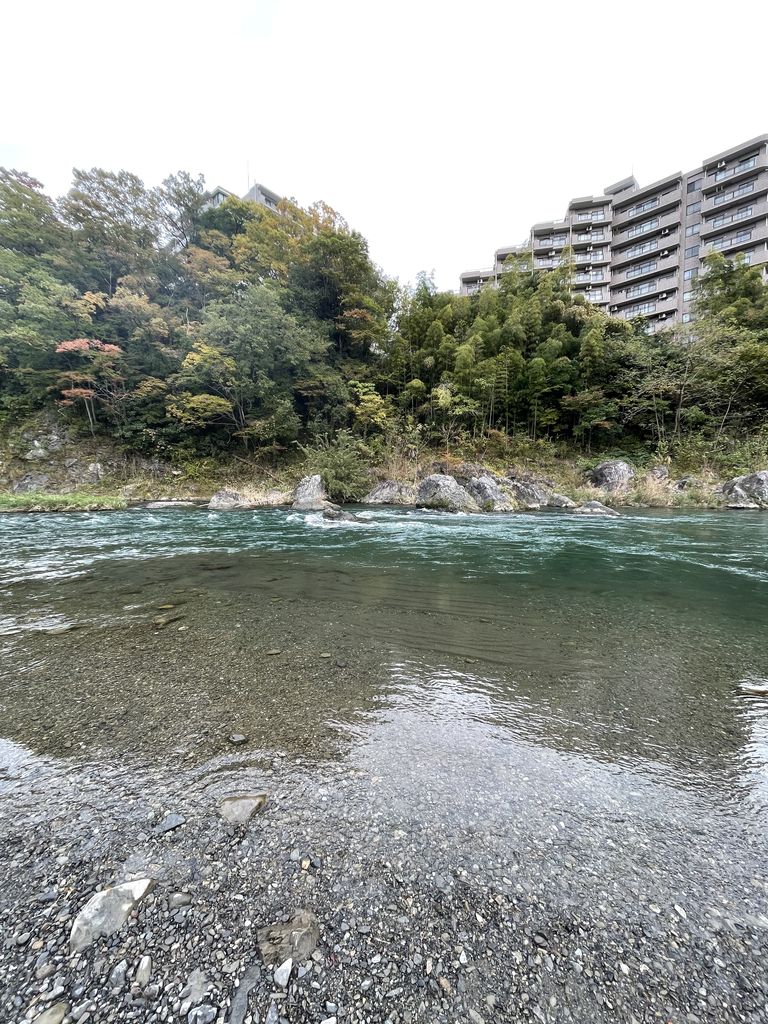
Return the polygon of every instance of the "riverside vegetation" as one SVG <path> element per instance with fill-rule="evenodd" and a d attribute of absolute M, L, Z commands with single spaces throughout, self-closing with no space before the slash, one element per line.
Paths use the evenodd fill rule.
<path fill-rule="evenodd" d="M 225 485 L 286 492 L 305 473 L 318 470 L 335 497 L 353 501 L 370 490 L 373 476 L 415 481 L 435 459 L 482 461 L 504 475 L 510 466 L 551 478 L 559 490 L 582 488 L 586 471 L 609 457 L 626 459 L 639 470 L 621 499 L 649 504 L 718 503 L 712 486 L 722 479 L 768 467 L 768 291 L 757 269 L 714 255 L 699 283 L 696 324 L 648 337 L 638 324 L 609 318 L 569 292 L 572 264 L 542 273 L 521 262 L 504 275 L 499 288 L 466 297 L 438 291 L 426 275 L 413 287 L 401 287 L 372 264 L 364 238 L 323 202 L 305 209 L 285 199 L 275 211 L 233 197 L 209 209 L 203 180 L 182 172 L 149 189 L 133 174 L 75 170 L 71 191 L 54 201 L 29 174 L 0 172 L 0 416 L 5 439 L 1 472 L 4 508 L 44 507 L 38 492 L 68 491 L 67 507 L 142 497 L 208 495 Z M 52 451 L 63 449 L 68 463 L 59 474 L 39 470 Z M 672 487 L 649 470 L 660 465 L 685 483 Z"/>

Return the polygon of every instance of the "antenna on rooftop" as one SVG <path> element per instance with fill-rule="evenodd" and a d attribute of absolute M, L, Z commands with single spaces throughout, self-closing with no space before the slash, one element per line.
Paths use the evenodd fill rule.
<path fill-rule="evenodd" d="M 247 159 L 246 164 L 246 169 L 247 185 L 246 192 L 250 191 L 250 177 L 249 166 L 249 162 Z"/>

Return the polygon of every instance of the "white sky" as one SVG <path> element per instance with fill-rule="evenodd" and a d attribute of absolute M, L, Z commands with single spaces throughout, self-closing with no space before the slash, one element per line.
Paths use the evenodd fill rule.
<path fill-rule="evenodd" d="M 54 195 L 67 191 L 72 166 L 132 170 L 152 185 L 179 168 L 206 175 L 206 181 L 244 194 L 249 177 L 304 204 L 323 198 L 369 239 L 372 256 L 387 273 L 407 282 L 420 270 L 435 270 L 438 286 L 455 288 L 461 270 L 489 266 L 496 247 L 523 239 L 533 222 L 561 217 L 570 198 L 594 193 L 632 172 L 644 184 L 676 170 L 692 170 L 703 158 L 768 130 L 766 62 L 768 2 L 744 0 L 737 4 L 644 0 L 635 3 L 490 0 L 458 3 L 451 0 L 218 0 L 214 3 L 133 0 L 127 4 L 65 0 L 4 4 L 0 20 L 4 45 L 0 73 L 0 165 L 28 170 Z"/>

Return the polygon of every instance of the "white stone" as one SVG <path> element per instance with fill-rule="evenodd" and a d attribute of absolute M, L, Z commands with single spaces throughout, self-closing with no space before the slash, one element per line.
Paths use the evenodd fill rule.
<path fill-rule="evenodd" d="M 75 918 L 70 935 L 70 952 L 77 952 L 86 948 L 101 936 L 108 936 L 121 928 L 134 908 L 154 887 L 154 880 L 150 878 L 139 878 L 95 893 Z"/>

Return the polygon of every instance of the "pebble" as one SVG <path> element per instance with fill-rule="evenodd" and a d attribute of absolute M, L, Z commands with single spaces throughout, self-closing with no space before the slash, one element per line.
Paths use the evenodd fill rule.
<path fill-rule="evenodd" d="M 234 745 L 241 745 L 247 742 L 249 738 L 244 734 L 238 733 L 234 733 L 229 736 L 229 742 Z"/>
<path fill-rule="evenodd" d="M 286 988 L 289 982 L 293 966 L 293 962 L 292 958 L 289 958 L 274 970 L 274 980 L 275 984 L 283 988 Z"/>

